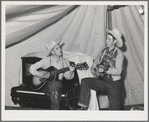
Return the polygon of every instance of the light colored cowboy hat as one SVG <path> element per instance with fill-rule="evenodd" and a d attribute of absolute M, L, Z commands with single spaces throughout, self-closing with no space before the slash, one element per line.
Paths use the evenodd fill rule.
<path fill-rule="evenodd" d="M 115 29 L 111 30 L 113 31 L 109 30 L 106 29 L 107 32 L 111 34 L 115 37 L 117 41 L 116 45 L 119 47 L 122 47 L 123 46 L 123 42 L 121 38 L 122 37 L 122 33 L 116 28 Z"/>
<path fill-rule="evenodd" d="M 61 38 L 59 41 L 55 42 L 54 40 L 50 40 L 50 42 L 46 44 L 46 46 L 47 50 L 48 50 L 46 55 L 49 56 L 49 55 L 56 45 L 57 46 L 62 40 Z"/>

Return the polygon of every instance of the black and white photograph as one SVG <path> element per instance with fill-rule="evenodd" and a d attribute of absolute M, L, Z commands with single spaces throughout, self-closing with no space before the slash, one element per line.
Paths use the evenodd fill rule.
<path fill-rule="evenodd" d="M 78 120 L 113 121 L 132 121 L 143 121 L 148 119 L 148 33 L 148 1 L 70 1 L 1 1 L 1 42 L 2 58 L 1 99 L 1 110 L 2 120 L 9 121 L 42 121 L 51 121 L 55 120 L 62 121 Z"/>

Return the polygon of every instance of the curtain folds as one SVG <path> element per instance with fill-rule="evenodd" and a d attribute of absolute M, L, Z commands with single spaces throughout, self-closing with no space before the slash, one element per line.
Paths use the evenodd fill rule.
<path fill-rule="evenodd" d="M 123 77 L 125 89 L 125 101 L 124 101 L 126 105 L 137 104 L 145 103 L 144 102 L 144 58 L 144 22 L 142 18 L 139 14 L 137 9 L 136 6 L 127 6 L 116 10 L 113 10 L 112 15 L 112 28 L 117 28 L 123 33 L 123 37 L 124 45 L 122 49 L 121 49 L 124 53 L 125 56 L 124 65 Z"/>
<path fill-rule="evenodd" d="M 6 48 L 18 43 L 21 41 L 23 41 L 23 39 L 28 37 L 38 32 L 45 27 L 46 27 L 52 24 L 57 21 L 61 18 L 65 16 L 72 10 L 77 6 L 71 6 L 67 8 L 65 6 L 65 10 L 63 9 L 64 10 L 59 10 L 57 13 L 57 11 L 52 13 L 50 10 L 51 10 L 51 5 L 49 9 L 50 12 L 47 11 L 46 14 L 44 11 L 44 15 L 37 11 L 40 11 L 38 10 L 32 13 L 27 14 L 24 18 L 24 16 L 21 18 L 15 17 L 15 19 L 11 22 L 8 23 L 9 25 L 19 27 L 14 29 L 13 30 L 9 28 L 7 30 L 6 28 Z M 16 22 L 17 23 L 21 24 L 21 26 L 20 27 L 16 26 Z M 7 32 L 8 30 L 9 29 L 9 32 Z"/>
<path fill-rule="evenodd" d="M 32 52 L 41 52 L 46 53 L 45 45 L 52 39 L 56 41 L 62 38 L 61 44 L 63 45 L 62 49 L 65 51 L 74 52 L 78 52 L 89 55 L 90 57 L 95 58 L 100 51 L 105 47 L 105 37 L 106 17 L 105 12 L 106 14 L 106 6 L 101 5 L 93 5 L 71 6 L 67 6 L 62 5 L 58 6 L 51 6 L 41 10 L 32 12 L 28 14 L 25 14 L 22 16 L 12 18 L 6 22 L 6 48 L 5 52 L 6 56 L 5 62 L 6 60 L 5 70 L 6 74 L 5 79 L 6 81 L 5 86 L 5 90 L 6 106 L 13 106 L 10 96 L 11 88 L 15 86 L 19 85 L 20 81 L 18 81 L 20 72 L 19 68 L 21 64 L 21 57 Z M 45 26 L 47 27 L 36 33 L 36 31 Z M 16 43 L 20 41 L 22 43 Z"/>
<path fill-rule="evenodd" d="M 89 55 L 90 57 L 95 58 L 98 54 L 105 46 L 105 40 L 106 32 L 105 34 L 106 22 L 106 12 L 107 6 L 101 5 L 86 5 L 78 6 L 63 5 L 59 6 L 52 6 L 46 7 L 37 11 L 29 11 L 29 12 L 10 19 L 6 21 L 6 48 L 5 52 L 6 56 L 5 61 L 5 70 L 6 74 L 5 78 L 6 82 L 5 85 L 5 89 L 6 105 L 13 105 L 10 96 L 10 89 L 14 86 L 19 85 L 19 68 L 21 64 L 21 57 L 29 53 L 34 52 L 41 52 L 46 53 L 45 45 L 52 39 L 56 41 L 62 38 L 63 50 L 71 52 L 78 52 Z M 113 10 L 111 14 L 112 22 L 112 28 L 118 28 L 122 32 L 123 36 L 124 45 L 121 49 L 125 55 L 123 71 L 122 75 L 122 79 L 124 86 L 123 95 L 124 105 L 139 104 L 144 103 L 144 22 L 142 18 L 139 14 L 136 6 L 126 6 L 118 9 Z M 11 11 L 6 11 L 10 14 Z M 32 7 L 37 9 L 37 7 Z M 103 99 L 103 104 L 105 101 Z"/>

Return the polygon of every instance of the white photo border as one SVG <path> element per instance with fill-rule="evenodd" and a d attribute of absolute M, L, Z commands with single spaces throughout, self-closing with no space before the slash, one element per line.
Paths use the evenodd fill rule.
<path fill-rule="evenodd" d="M 88 1 L 2 1 L 1 4 L 1 26 L 2 24 L 1 32 L 2 38 L 1 38 L 2 59 L 2 63 L 1 68 L 2 66 L 2 72 L 1 87 L 2 92 L 1 93 L 1 99 L 2 97 L 1 104 L 1 109 L 2 121 L 27 121 L 25 120 L 34 121 L 86 121 L 93 121 L 118 121 L 143 121 L 148 119 L 148 2 L 146 1 L 132 1 L 134 2 L 128 1 L 92 1 L 94 2 Z M 144 50 L 144 59 L 145 57 L 144 64 L 145 64 L 144 69 L 145 80 L 144 85 L 144 96 L 145 94 L 144 101 L 144 111 L 57 111 L 33 110 L 5 110 L 5 8 L 7 4 L 17 5 L 15 4 L 37 5 L 35 4 L 45 5 L 43 4 L 49 5 L 53 4 L 66 5 L 76 5 L 74 4 L 81 5 L 98 5 L 96 4 L 103 5 L 141 5 L 139 4 L 144 5 L 145 16 L 144 17 L 144 28 L 145 36 L 144 34 L 145 39 Z"/>

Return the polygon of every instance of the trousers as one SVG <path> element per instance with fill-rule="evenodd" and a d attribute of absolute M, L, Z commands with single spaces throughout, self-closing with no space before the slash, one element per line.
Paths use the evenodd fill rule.
<path fill-rule="evenodd" d="M 81 80 L 80 92 L 78 105 L 80 106 L 87 107 L 89 106 L 90 98 L 91 93 L 90 92 L 91 89 L 97 91 L 105 91 L 106 89 L 108 97 L 111 109 L 114 110 L 120 110 L 121 106 L 121 93 L 122 87 L 121 80 L 113 81 L 106 81 L 95 78 L 85 78 Z"/>
<path fill-rule="evenodd" d="M 43 91 L 45 94 L 46 95 L 50 97 L 51 105 L 50 105 L 52 110 L 59 110 L 60 108 L 61 94 L 62 89 L 62 85 L 61 81 L 54 81 L 56 80 L 48 82 L 47 81 L 47 85 L 46 83 L 45 86 L 43 90 Z"/>

